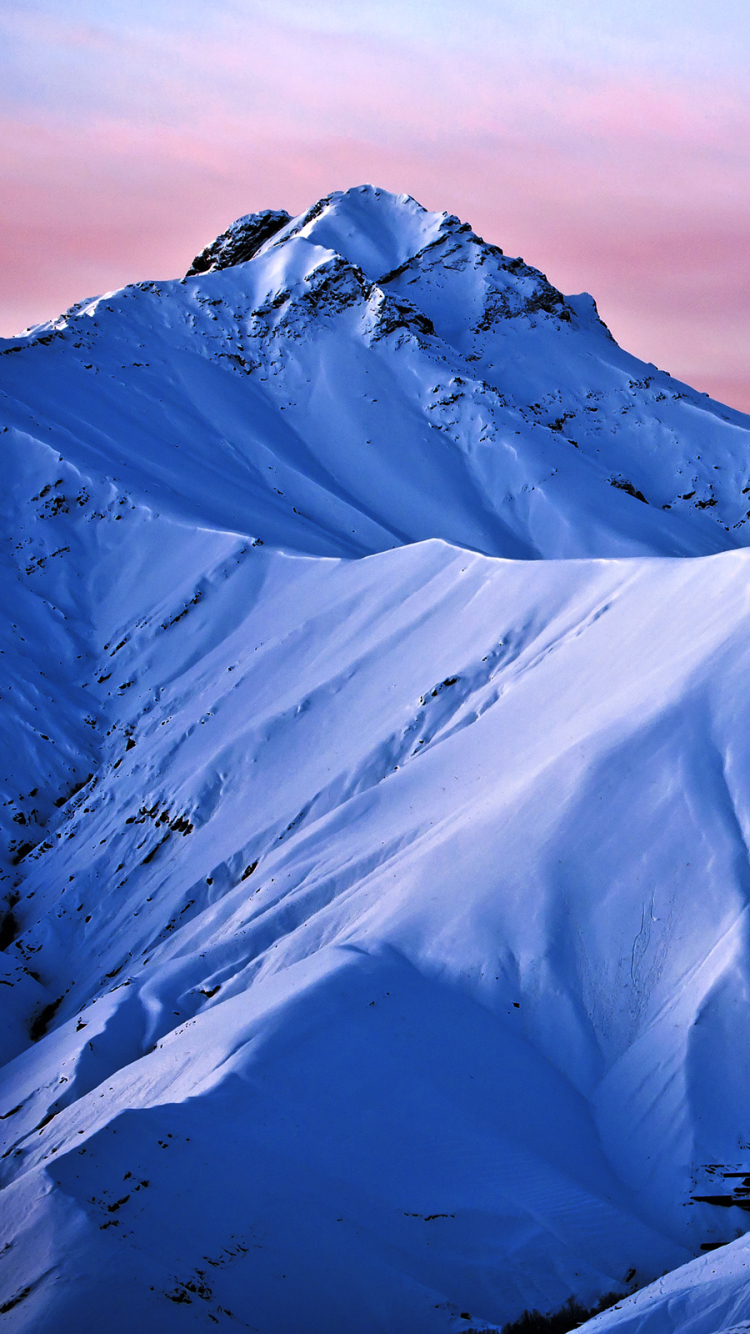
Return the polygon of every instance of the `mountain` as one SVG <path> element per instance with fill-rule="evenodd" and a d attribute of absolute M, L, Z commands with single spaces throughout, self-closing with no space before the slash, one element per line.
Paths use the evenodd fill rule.
<path fill-rule="evenodd" d="M 539 272 L 486 243 L 457 219 L 368 186 L 329 196 L 295 219 L 278 210 L 244 217 L 201 253 L 183 280 L 141 283 L 94 299 L 0 346 L 4 622 L 2 628 L 2 997 L 0 1310 L 9 1331 L 252 1329 L 265 1334 L 406 1334 L 499 1328 L 525 1311 L 624 1294 L 594 1329 L 704 1334 L 750 1319 L 745 1256 L 750 1167 L 748 1076 L 750 760 L 747 698 L 750 421 L 620 350 L 587 296 L 565 297 Z"/>

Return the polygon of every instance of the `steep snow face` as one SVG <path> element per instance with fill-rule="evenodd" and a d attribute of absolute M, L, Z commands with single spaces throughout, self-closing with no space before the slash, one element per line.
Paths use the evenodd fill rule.
<path fill-rule="evenodd" d="M 749 732 L 747 724 L 748 552 L 742 548 L 747 421 L 634 361 L 613 344 L 587 300 L 562 297 L 540 274 L 483 242 L 457 220 L 368 187 L 332 196 L 269 236 L 252 259 L 175 283 L 144 284 L 96 300 L 6 346 L 0 360 L 3 476 L 2 779 L 2 1002 L 0 1307 L 11 1330 L 253 1328 L 269 1334 L 493 1329 L 522 1312 L 659 1281 L 598 1319 L 603 1327 L 700 1334 L 749 1317 L 742 1289 L 750 1161 L 747 1131 Z"/>

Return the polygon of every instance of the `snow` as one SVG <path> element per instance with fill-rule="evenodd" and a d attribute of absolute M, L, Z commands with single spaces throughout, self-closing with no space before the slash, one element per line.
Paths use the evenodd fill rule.
<path fill-rule="evenodd" d="M 564 297 L 539 273 L 408 198 L 365 187 L 329 197 L 270 236 L 250 260 L 177 281 L 141 284 L 102 296 L 0 347 L 3 563 L 7 618 L 2 627 L 2 886 L 15 921 L 3 960 L 1 1305 L 8 1330 L 252 1328 L 266 1332 L 494 1330 L 524 1311 L 623 1291 L 601 1328 L 702 1334 L 750 1319 L 744 1272 L 746 1254 L 749 766 L 747 713 L 749 421 L 620 350 L 585 297 Z"/>

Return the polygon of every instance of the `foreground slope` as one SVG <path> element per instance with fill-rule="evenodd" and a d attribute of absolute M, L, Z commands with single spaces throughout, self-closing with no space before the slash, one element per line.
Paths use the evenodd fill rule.
<path fill-rule="evenodd" d="M 618 349 L 582 299 L 570 300 L 445 216 L 370 189 L 332 198 L 268 234 L 255 258 L 178 283 L 127 290 L 13 344 L 3 361 L 4 566 L 11 616 L 4 628 L 3 763 L 8 915 L 3 926 L 6 1065 L 2 1075 L 2 1319 L 13 1330 L 252 1328 L 264 1331 L 406 1331 L 493 1328 L 524 1310 L 644 1284 L 746 1229 L 749 809 L 746 698 L 750 554 L 741 547 L 747 420 L 649 372 Z M 693 1329 L 665 1281 L 598 1319 L 630 1329 Z M 726 1274 L 699 1307 L 700 1319 L 743 1318 L 741 1241 L 698 1262 Z M 576 419 L 576 445 L 534 411 L 555 391 Z M 704 508 L 673 500 L 687 471 Z M 454 403 L 424 397 L 441 375 Z M 595 559 L 517 559 L 593 553 Z"/>

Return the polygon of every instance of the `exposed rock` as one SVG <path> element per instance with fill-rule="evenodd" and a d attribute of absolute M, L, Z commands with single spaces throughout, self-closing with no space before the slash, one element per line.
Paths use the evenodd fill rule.
<path fill-rule="evenodd" d="M 266 210 L 246 215 L 237 220 L 194 258 L 186 274 L 187 277 L 228 268 L 249 260 L 256 254 L 265 241 L 281 229 L 291 218 L 285 210 Z"/>

